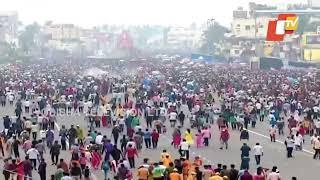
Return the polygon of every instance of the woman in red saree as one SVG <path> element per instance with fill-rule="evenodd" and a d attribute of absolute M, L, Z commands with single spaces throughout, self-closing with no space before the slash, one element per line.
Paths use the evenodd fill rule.
<path fill-rule="evenodd" d="M 94 150 L 96 151 L 92 152 L 91 157 L 92 155 L 91 164 L 92 162 L 92 167 L 97 170 L 99 167 L 101 159 L 101 156 L 99 152 L 97 151 L 99 150 Z"/>
<path fill-rule="evenodd" d="M 180 129 L 176 129 L 173 134 L 173 139 L 172 143 L 174 146 L 174 148 L 178 148 L 181 142 L 181 134 L 179 130 Z"/>
<path fill-rule="evenodd" d="M 102 124 L 103 127 L 107 127 L 108 126 L 107 122 L 107 118 L 106 115 L 102 115 L 101 119 L 102 123 Z"/>
<path fill-rule="evenodd" d="M 24 170 L 22 161 L 19 159 L 17 159 L 17 166 L 16 170 L 17 174 L 17 180 L 23 180 L 24 178 Z"/>

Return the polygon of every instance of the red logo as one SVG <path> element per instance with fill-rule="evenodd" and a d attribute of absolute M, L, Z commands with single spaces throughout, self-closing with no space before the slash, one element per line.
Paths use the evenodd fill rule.
<path fill-rule="evenodd" d="M 268 28 L 266 40 L 269 41 L 283 41 L 285 35 L 287 34 L 291 34 L 297 29 L 298 25 L 298 20 L 299 18 L 295 15 L 297 14 L 279 14 L 277 20 L 273 20 L 269 21 L 268 26 Z"/>

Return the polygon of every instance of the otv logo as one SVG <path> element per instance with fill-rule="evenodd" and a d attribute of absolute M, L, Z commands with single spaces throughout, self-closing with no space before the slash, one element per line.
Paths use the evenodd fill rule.
<path fill-rule="evenodd" d="M 269 41 L 283 41 L 285 35 L 288 34 L 293 34 L 293 32 L 297 30 L 299 21 L 299 17 L 295 14 L 279 14 L 277 20 L 270 20 L 268 24 L 268 28 L 266 40 Z"/>

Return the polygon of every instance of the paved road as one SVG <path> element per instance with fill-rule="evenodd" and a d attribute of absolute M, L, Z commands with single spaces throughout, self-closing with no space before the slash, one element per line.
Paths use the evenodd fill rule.
<path fill-rule="evenodd" d="M 290 179 L 293 175 L 298 177 L 298 179 L 310 179 L 318 177 L 317 171 L 320 167 L 320 161 L 314 160 L 312 158 L 313 151 L 310 144 L 308 135 L 306 138 L 305 152 L 294 152 L 294 158 L 290 159 L 286 159 L 286 151 L 284 146 L 282 143 L 285 137 L 276 137 L 280 141 L 272 144 L 268 137 L 268 124 L 265 122 L 257 122 L 256 128 L 254 129 L 249 128 L 250 132 L 250 141 L 246 142 L 252 147 L 256 142 L 260 142 L 264 149 L 265 154 L 262 158 L 261 164 L 263 167 L 270 168 L 274 165 L 277 165 L 284 180 Z M 212 129 L 213 137 L 210 141 L 210 147 L 197 149 L 196 147 L 191 147 L 191 159 L 196 156 L 201 156 L 204 160 L 206 164 L 216 164 L 220 163 L 228 165 L 235 163 L 239 169 L 240 161 L 240 149 L 243 142 L 239 141 L 240 132 L 230 130 L 229 150 L 220 150 L 219 135 L 218 129 L 215 125 Z M 138 160 L 137 164 L 141 163 L 143 158 L 147 157 L 152 161 L 158 161 L 160 157 L 160 154 L 163 149 L 167 149 L 174 157 L 178 157 L 178 151 L 171 146 L 171 139 L 172 129 L 168 128 L 170 127 L 167 121 L 168 132 L 164 135 L 160 135 L 159 148 L 155 150 L 143 149 L 140 153 L 140 157 Z M 56 126 L 58 129 L 62 124 L 69 128 L 71 124 L 78 125 L 87 130 L 87 124 L 84 120 L 84 115 L 76 115 L 70 116 L 64 115 L 66 116 L 58 116 Z M 7 105 L 5 108 L 0 107 L 0 116 L 8 115 L 13 115 L 14 108 Z M 47 176 L 48 176 L 54 173 L 56 169 L 51 166 L 51 161 L 48 152 L 45 156 L 48 165 L 47 172 Z M 94 179 L 103 179 L 102 171 L 98 170 L 93 172 Z M 101 128 L 97 130 L 110 137 L 111 129 L 105 128 Z M 251 154 L 250 169 L 253 173 L 256 167 L 253 155 Z M 60 157 L 69 160 L 71 154 L 67 151 L 63 151 Z M 191 127 L 187 121 L 185 127 L 181 129 L 183 133 L 187 127 Z M 35 171 L 32 176 L 39 178 L 39 177 Z M 182 109 L 187 112 L 187 107 L 183 105 Z M 3 123 L 0 123 L 0 130 L 3 130 Z M 143 125 L 145 126 L 145 121 L 142 121 Z M 56 133 L 56 138 L 58 139 L 58 133 Z M 195 130 L 192 131 L 195 135 Z"/>

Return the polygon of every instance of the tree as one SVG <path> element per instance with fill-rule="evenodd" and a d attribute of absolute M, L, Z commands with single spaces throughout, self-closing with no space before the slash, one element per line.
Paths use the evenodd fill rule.
<path fill-rule="evenodd" d="M 306 32 L 315 32 L 317 31 L 317 27 L 320 26 L 320 21 L 317 20 L 313 21 L 312 22 L 312 17 L 309 15 L 299 15 L 299 23 L 298 28 L 296 32 L 298 34 L 302 34 Z"/>
<path fill-rule="evenodd" d="M 32 23 L 34 24 L 27 25 L 24 30 L 25 31 L 22 31 L 19 37 L 20 46 L 23 52 L 27 54 L 29 54 L 33 48 L 34 49 L 37 48 L 38 45 L 37 40 L 38 36 L 40 33 L 40 26 L 36 23 Z"/>
<path fill-rule="evenodd" d="M 209 54 L 213 54 L 215 49 L 215 45 L 214 44 L 224 39 L 224 34 L 228 32 L 228 29 L 225 27 L 216 22 L 213 25 L 208 27 L 208 29 L 203 32 L 203 41 L 204 41 L 201 47 L 200 51 L 203 53 Z"/>

